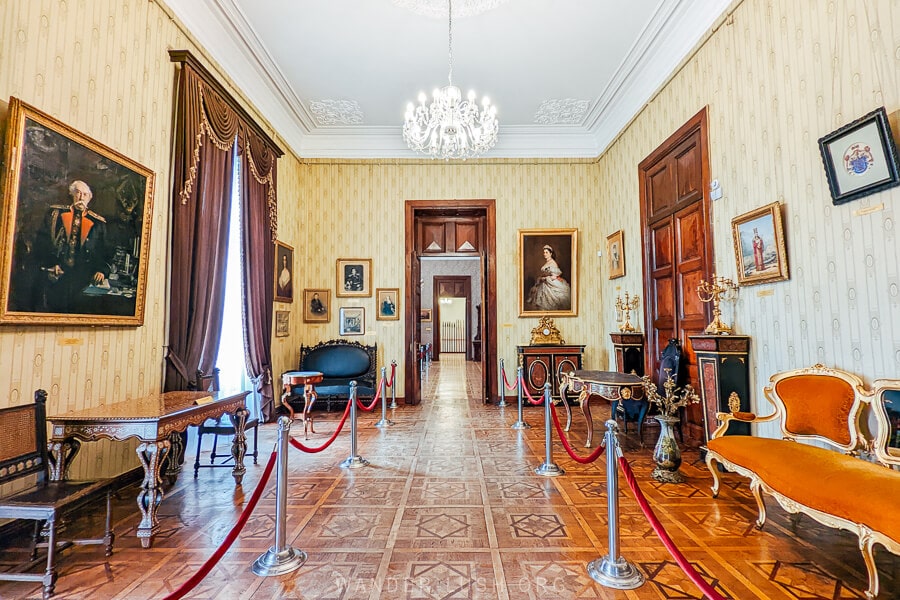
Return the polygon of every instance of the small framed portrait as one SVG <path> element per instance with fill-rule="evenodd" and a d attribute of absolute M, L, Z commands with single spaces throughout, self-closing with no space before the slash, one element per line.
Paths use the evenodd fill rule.
<path fill-rule="evenodd" d="M 578 281 L 577 276 L 577 229 L 533 229 L 519 231 L 519 290 L 518 295 L 519 317 L 548 316 L 577 316 Z"/>
<path fill-rule="evenodd" d="M 432 308 L 425 308 L 420 310 L 420 315 L 419 322 L 432 322 Z"/>
<path fill-rule="evenodd" d="M 304 289 L 303 294 L 303 321 L 306 323 L 326 323 L 330 322 L 331 313 L 330 310 L 330 289 Z"/>
<path fill-rule="evenodd" d="M 290 327 L 290 311 L 277 310 L 275 313 L 275 337 L 286 337 L 289 335 Z"/>
<path fill-rule="evenodd" d="M 289 303 L 293 302 L 293 247 L 276 240 L 275 259 L 276 257 L 275 274 L 275 292 L 274 297 L 275 301 Z"/>
<path fill-rule="evenodd" d="M 372 276 L 372 259 L 349 259 L 339 258 L 337 262 L 336 272 L 337 277 L 336 288 L 336 297 L 368 297 L 372 296 L 371 280 Z"/>
<path fill-rule="evenodd" d="M 739 285 L 751 285 L 785 280 L 789 279 L 787 256 L 782 222 L 781 203 L 775 202 L 738 216 L 732 220 L 733 238 Z"/>
<path fill-rule="evenodd" d="M 607 258 L 608 276 L 609 280 L 625 276 L 624 234 L 622 229 L 607 237 Z"/>
<path fill-rule="evenodd" d="M 900 169 L 898 165 L 898 154 L 885 108 L 881 107 L 819 139 L 818 141 L 833 202 L 838 205 L 900 184 Z"/>
<path fill-rule="evenodd" d="M 340 318 L 339 331 L 341 336 L 363 335 L 365 331 L 365 311 L 363 307 L 340 307 Z"/>
<path fill-rule="evenodd" d="M 16 98 L 10 99 L 7 127 L 0 220 L 3 225 L 0 244 L 0 323 L 28 325 L 141 326 L 144 321 L 146 286 L 149 259 L 154 173 L 149 169 Z"/>
<path fill-rule="evenodd" d="M 399 288 L 377 288 L 375 293 L 376 301 L 376 320 L 399 320 Z"/>

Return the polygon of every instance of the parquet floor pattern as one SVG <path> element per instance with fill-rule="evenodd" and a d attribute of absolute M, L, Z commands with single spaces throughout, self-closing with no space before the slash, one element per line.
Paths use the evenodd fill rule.
<path fill-rule="evenodd" d="M 389 414 L 396 424 L 383 430 L 373 427 L 379 412 L 360 416 L 359 453 L 372 465 L 352 471 L 338 467 L 349 454 L 348 427 L 331 448 L 315 455 L 289 450 L 287 541 L 310 556 L 300 569 L 284 576 L 261 578 L 251 574 L 250 564 L 274 543 L 275 488 L 273 478 L 237 541 L 188 599 L 447 600 L 693 599 L 702 597 L 661 544 L 620 477 L 620 545 L 623 556 L 635 564 L 648 579 L 642 587 L 625 592 L 604 588 L 588 577 L 585 565 L 607 553 L 605 458 L 586 466 L 569 459 L 558 440 L 553 446 L 554 461 L 567 471 L 561 478 L 543 478 L 532 472 L 544 460 L 543 409 L 528 407 L 524 415 L 533 428 L 520 432 L 508 428 L 517 419 L 515 404 L 503 409 L 479 402 L 480 371 L 456 355 L 443 355 L 440 363 L 433 363 L 423 381 L 425 401 L 418 407 L 402 406 Z M 622 437 L 623 449 L 658 517 L 692 564 L 726 599 L 863 599 L 867 581 L 855 536 L 829 529 L 805 517 L 794 532 L 788 515 L 769 500 L 769 521 L 761 532 L 753 526 L 757 509 L 744 479 L 727 473 L 718 500 L 710 496 L 711 477 L 694 450 L 684 450 L 685 485 L 660 484 L 650 479 L 652 444 L 658 429 L 647 428 L 645 449 L 633 435 Z M 117 502 L 117 542 L 113 557 L 105 558 L 99 547 L 76 547 L 61 553 L 56 599 L 162 599 L 190 577 L 222 542 L 255 489 L 277 433 L 274 424 L 260 427 L 260 466 L 249 465 L 243 486 L 235 488 L 229 469 L 204 469 L 195 480 L 187 470 L 167 493 L 160 510 L 161 531 L 151 549 L 143 550 L 134 535 L 139 520 L 134 503 L 136 488 L 123 489 Z M 882 551 L 877 554 L 884 598 L 900 598 L 900 559 Z M 0 581 L 0 599 L 40 599 L 39 585 Z M 339 414 L 317 413 L 316 431 L 305 444 L 322 444 L 334 430 Z M 8 569 L 21 558 L 20 540 L 4 540 L 0 549 L 0 569 Z M 102 507 L 79 514 L 80 523 L 102 530 Z M 576 416 L 570 439 L 583 453 L 584 426 Z"/>

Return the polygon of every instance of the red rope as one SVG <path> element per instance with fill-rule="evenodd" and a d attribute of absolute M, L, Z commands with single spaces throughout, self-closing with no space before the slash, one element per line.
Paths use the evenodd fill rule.
<path fill-rule="evenodd" d="M 392 362 L 391 367 L 391 373 L 390 378 L 386 385 L 389 387 L 393 387 L 396 369 L 396 364 Z"/>
<path fill-rule="evenodd" d="M 277 453 L 273 451 L 266 466 L 263 474 L 247 504 L 235 524 L 222 543 L 198 571 L 177 589 L 163 599 L 166 600 L 177 600 L 183 597 L 193 589 L 211 570 L 228 550 L 246 523 L 257 504 L 262 494 L 276 462 Z"/>
<path fill-rule="evenodd" d="M 724 598 L 709 585 L 689 562 L 675 545 L 652 510 L 639 487 L 629 464 L 624 457 L 619 457 L 618 461 L 627 482 L 644 514 L 652 526 L 655 532 L 682 570 L 695 585 L 711 600 L 724 600 Z"/>
<path fill-rule="evenodd" d="M 350 411 L 351 403 L 348 401 L 347 405 L 335 432 L 332 435 L 324 444 L 318 447 L 308 447 L 303 444 L 291 436 L 289 440 L 292 446 L 302 451 L 309 453 L 317 453 L 323 451 L 333 443 L 342 429 L 346 421 Z"/>
<path fill-rule="evenodd" d="M 528 402 L 533 405 L 538 405 L 540 404 L 542 400 L 535 400 L 531 395 L 529 391 L 527 386 L 523 385 L 523 389 L 527 398 Z M 542 398 L 543 400 L 543 395 Z"/>
<path fill-rule="evenodd" d="M 559 437 L 564 447 L 571 458 L 577 462 L 583 464 L 588 464 L 596 461 L 605 450 L 605 446 L 600 446 L 587 457 L 582 457 L 575 452 L 570 445 L 560 423 L 555 405 L 551 404 L 552 417 Z"/>
<path fill-rule="evenodd" d="M 513 385 L 511 386 L 508 381 L 505 370 L 505 368 L 504 367 L 501 371 L 502 376 L 504 384 L 507 390 L 511 391 L 517 389 L 517 385 Z M 517 382 L 518 384 L 518 379 Z"/>
<path fill-rule="evenodd" d="M 380 382 L 376 390 L 376 393 L 371 403 L 367 406 L 362 404 L 358 399 L 356 400 L 358 408 L 366 412 L 371 412 L 375 407 L 380 397 L 381 391 L 381 385 Z M 381 381 L 384 381 L 383 377 Z"/>

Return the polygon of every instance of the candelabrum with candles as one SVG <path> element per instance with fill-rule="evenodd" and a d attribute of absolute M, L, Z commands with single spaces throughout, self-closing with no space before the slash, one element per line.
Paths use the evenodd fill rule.
<path fill-rule="evenodd" d="M 630 321 L 630 313 L 637 308 L 639 300 L 639 296 L 635 295 L 632 298 L 627 291 L 623 300 L 621 296 L 617 296 L 615 305 L 617 310 L 623 313 L 622 323 L 619 327 L 619 331 L 623 333 L 629 333 L 637 331 Z"/>
<path fill-rule="evenodd" d="M 705 329 L 705 333 L 715 335 L 733 333 L 733 328 L 723 322 L 721 318 L 721 314 L 720 303 L 724 300 L 731 301 L 735 299 L 737 292 L 737 285 L 730 279 L 713 274 L 711 281 L 702 280 L 697 287 L 697 292 L 701 301 L 705 303 L 713 302 L 713 319 Z"/>

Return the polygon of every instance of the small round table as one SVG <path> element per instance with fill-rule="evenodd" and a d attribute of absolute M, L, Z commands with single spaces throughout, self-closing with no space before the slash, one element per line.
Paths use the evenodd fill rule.
<path fill-rule="evenodd" d="M 579 393 L 579 402 L 586 420 L 587 430 L 587 438 L 585 446 L 589 448 L 592 444 L 593 428 L 590 405 L 591 396 L 599 396 L 611 402 L 635 400 L 642 400 L 644 392 L 642 379 L 636 375 L 609 371 L 577 370 L 567 374 L 563 374 L 560 394 L 567 413 L 567 420 L 566 431 L 571 426 L 571 411 L 566 400 L 566 392 L 570 390 Z M 611 418 L 615 418 L 616 414 L 612 413 Z"/>
<path fill-rule="evenodd" d="M 313 421 L 310 413 L 317 396 L 315 388 L 315 384 L 321 382 L 324 376 L 322 372 L 310 371 L 289 371 L 282 374 L 283 386 L 283 393 L 281 399 L 281 403 L 289 411 L 289 417 L 293 420 L 295 412 L 288 401 L 293 386 L 300 385 L 304 385 L 304 390 L 303 394 L 304 398 L 303 418 L 304 426 L 304 437 L 307 438 L 309 432 L 315 433 L 313 426 Z"/>

